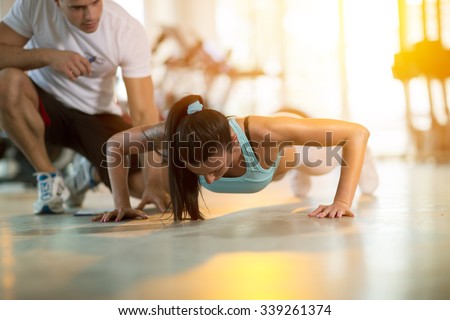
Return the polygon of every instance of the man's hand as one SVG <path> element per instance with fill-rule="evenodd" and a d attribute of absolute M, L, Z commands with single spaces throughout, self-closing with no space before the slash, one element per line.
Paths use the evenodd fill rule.
<path fill-rule="evenodd" d="M 55 70 L 66 75 L 70 80 L 74 81 L 80 76 L 90 76 L 92 71 L 90 62 L 84 57 L 77 53 L 69 51 L 54 51 L 52 55 L 51 60 L 49 66 Z"/>

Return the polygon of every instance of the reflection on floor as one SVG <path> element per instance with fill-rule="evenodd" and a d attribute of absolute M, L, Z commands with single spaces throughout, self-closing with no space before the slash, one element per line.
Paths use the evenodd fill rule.
<path fill-rule="evenodd" d="M 0 299 L 450 299 L 450 187 L 450 166 L 444 166 L 380 163 L 381 186 L 375 197 L 355 197 L 356 217 L 337 220 L 308 218 L 306 214 L 313 208 L 332 199 L 338 174 L 314 178 L 311 197 L 303 200 L 292 197 L 288 179 L 275 183 L 260 193 L 252 195 L 220 195 L 204 192 L 210 215 L 207 221 L 173 224 L 170 216 L 153 213 L 148 221 L 131 221 L 113 224 L 90 223 L 90 217 L 76 217 L 69 213 L 56 216 L 38 216 L 30 214 L 35 193 L 2 189 L 0 196 Z M 104 190 L 88 195 L 87 206 L 93 208 L 110 207 L 111 195 Z"/>

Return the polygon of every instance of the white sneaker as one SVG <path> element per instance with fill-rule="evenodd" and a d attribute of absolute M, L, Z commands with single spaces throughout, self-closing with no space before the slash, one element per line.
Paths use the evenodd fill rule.
<path fill-rule="evenodd" d="M 359 181 L 359 186 L 361 193 L 370 195 L 374 193 L 377 188 L 379 184 L 379 179 L 374 158 L 370 150 L 366 149 L 365 159 L 363 164 Z"/>
<path fill-rule="evenodd" d="M 87 159 L 79 154 L 76 154 L 74 157 L 73 162 L 68 166 L 64 180 L 66 186 L 69 191 L 69 197 L 65 200 L 65 204 L 70 208 L 81 207 L 85 197 L 86 192 L 99 184 L 99 181 L 96 181 L 93 176 L 95 168 L 92 165 Z"/>
<path fill-rule="evenodd" d="M 311 176 L 299 170 L 295 170 L 294 175 L 292 178 L 291 183 L 292 190 L 295 196 L 301 198 L 302 198 L 306 197 L 311 188 Z"/>
<path fill-rule="evenodd" d="M 59 173 L 37 172 L 36 174 L 37 178 L 38 200 L 34 204 L 34 213 L 38 214 L 47 213 L 60 213 L 64 212 L 63 203 L 63 193 L 65 189 L 63 179 Z"/>

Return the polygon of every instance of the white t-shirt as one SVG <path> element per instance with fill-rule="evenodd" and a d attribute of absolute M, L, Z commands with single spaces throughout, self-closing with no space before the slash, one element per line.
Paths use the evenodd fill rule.
<path fill-rule="evenodd" d="M 88 58 L 95 57 L 92 67 L 92 75 L 78 77 L 74 82 L 64 75 L 49 67 L 31 70 L 28 74 L 36 84 L 54 96 L 68 107 L 90 114 L 108 113 L 121 114 L 121 110 L 114 101 L 114 93 L 117 67 L 121 67 L 123 76 L 129 78 L 143 78 L 151 75 L 150 65 L 151 51 L 149 40 L 142 25 L 117 4 L 109 0 L 104 0 L 103 10 L 98 29 L 93 33 L 86 33 L 73 26 L 64 16 L 53 0 L 16 0 L 3 22 L 19 34 L 30 39 L 25 48 L 49 48 L 72 51 Z"/>

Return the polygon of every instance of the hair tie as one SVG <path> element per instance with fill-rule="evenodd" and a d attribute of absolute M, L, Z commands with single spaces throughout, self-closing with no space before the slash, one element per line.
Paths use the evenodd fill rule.
<path fill-rule="evenodd" d="M 198 101 L 195 102 L 190 104 L 187 109 L 187 114 L 190 115 L 191 115 L 202 110 L 203 109 L 203 105 Z"/>

